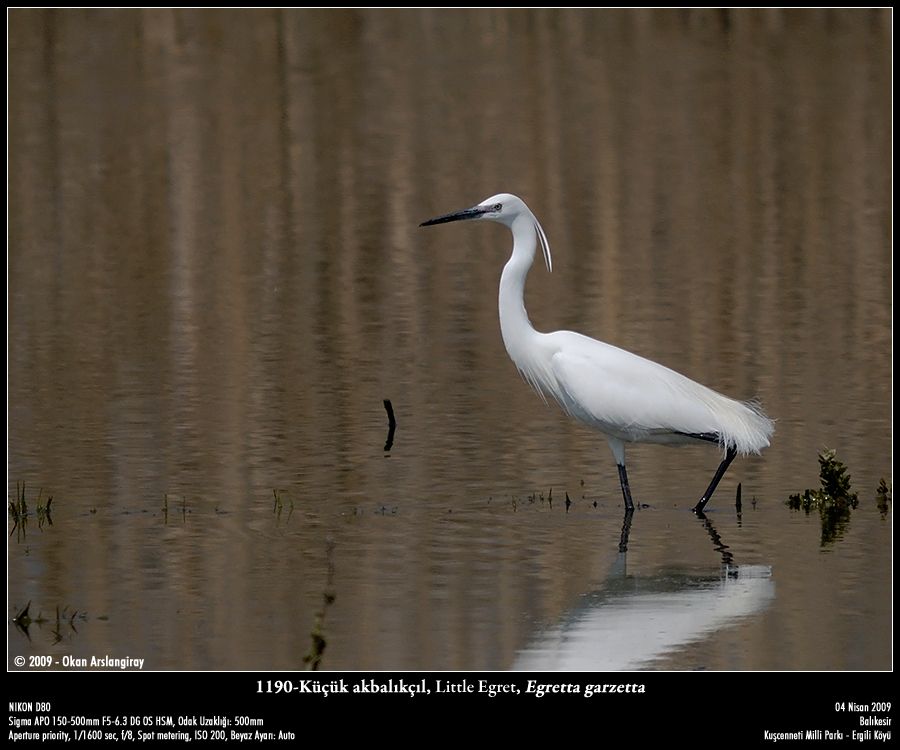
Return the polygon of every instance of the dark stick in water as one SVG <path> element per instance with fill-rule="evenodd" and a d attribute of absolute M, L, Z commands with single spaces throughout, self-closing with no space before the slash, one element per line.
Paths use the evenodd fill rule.
<path fill-rule="evenodd" d="M 386 399 L 383 401 L 389 420 L 389 428 L 384 450 L 385 452 L 389 452 L 393 444 L 396 422 L 392 406 L 390 399 Z"/>

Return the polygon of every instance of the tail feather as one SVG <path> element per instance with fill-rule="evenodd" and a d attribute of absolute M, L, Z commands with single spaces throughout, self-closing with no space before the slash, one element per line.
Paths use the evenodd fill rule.
<path fill-rule="evenodd" d="M 770 439 L 774 432 L 774 422 L 765 414 L 757 401 L 738 401 L 721 396 L 723 400 L 717 404 L 716 419 L 720 426 L 718 431 L 723 448 L 734 448 L 740 455 L 757 454 L 770 445 Z"/>
<path fill-rule="evenodd" d="M 771 437 L 774 432 L 774 422 L 765 414 L 758 400 L 741 401 L 731 398 L 676 373 L 674 378 L 670 376 L 664 380 L 666 387 L 674 394 L 681 396 L 687 404 L 703 403 L 706 409 L 706 418 L 697 418 L 696 411 L 693 414 L 698 433 L 714 432 L 724 452 L 728 448 L 734 448 L 740 455 L 757 454 L 769 446 Z"/>

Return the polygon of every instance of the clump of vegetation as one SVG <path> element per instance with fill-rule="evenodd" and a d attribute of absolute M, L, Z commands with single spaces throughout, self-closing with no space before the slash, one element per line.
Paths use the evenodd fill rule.
<path fill-rule="evenodd" d="M 876 503 L 882 519 L 886 518 L 889 509 L 889 505 L 892 501 L 892 490 L 887 484 L 884 478 L 881 478 L 879 485 L 876 491 Z"/>
<path fill-rule="evenodd" d="M 845 465 L 836 458 L 836 451 L 825 449 L 819 456 L 821 488 L 817 489 L 807 489 L 800 493 L 790 495 L 786 503 L 792 510 L 804 510 L 807 515 L 816 509 L 819 513 L 822 525 L 821 545 L 826 546 L 842 536 L 849 522 L 851 513 L 858 505 L 857 493 L 851 491 L 850 476 Z"/>

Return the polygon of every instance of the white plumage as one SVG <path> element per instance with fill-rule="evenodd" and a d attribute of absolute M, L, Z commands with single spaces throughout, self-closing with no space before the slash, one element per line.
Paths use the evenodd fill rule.
<path fill-rule="evenodd" d="M 550 368 L 554 380 L 551 393 L 569 414 L 607 434 L 627 442 L 682 443 L 697 442 L 684 434 L 716 434 L 723 446 L 735 448 L 739 454 L 757 453 L 768 445 L 772 429 L 771 421 L 761 414 L 758 408 L 722 395 L 663 366 L 623 350 L 569 331 L 544 334 L 543 344 L 551 351 Z"/>
<path fill-rule="evenodd" d="M 501 276 L 499 299 L 501 331 L 507 352 L 525 379 L 545 398 L 555 399 L 568 414 L 605 434 L 618 465 L 626 508 L 633 508 L 625 467 L 625 442 L 645 442 L 667 444 L 715 442 L 726 454 L 709 488 L 694 509 L 701 512 L 735 454 L 758 453 L 768 445 L 775 426 L 756 403 L 731 399 L 662 365 L 619 348 L 570 331 L 540 333 L 532 327 L 524 306 L 524 283 L 540 243 L 548 270 L 552 270 L 550 247 L 540 223 L 521 198 L 508 194 L 498 194 L 471 208 L 425 221 L 422 226 L 467 219 L 486 219 L 506 225 L 513 232 L 513 250 Z"/>

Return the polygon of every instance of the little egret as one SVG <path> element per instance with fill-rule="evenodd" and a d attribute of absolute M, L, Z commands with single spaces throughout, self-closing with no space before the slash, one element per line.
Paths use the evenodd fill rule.
<path fill-rule="evenodd" d="M 472 207 L 425 221 L 420 227 L 462 220 L 490 220 L 507 226 L 513 234 L 513 251 L 501 274 L 499 293 L 499 313 L 502 336 L 507 352 L 527 382 L 545 399 L 552 396 L 568 414 L 604 434 L 615 458 L 626 510 L 634 509 L 625 464 L 625 442 L 643 442 L 674 445 L 708 442 L 720 445 L 725 454 L 707 490 L 693 509 L 700 515 L 736 454 L 758 453 L 768 445 L 775 426 L 756 403 L 731 399 L 662 365 L 619 348 L 567 330 L 543 334 L 533 329 L 524 306 L 524 284 L 539 241 L 548 270 L 552 271 L 550 248 L 545 232 L 527 204 L 512 194 L 497 194 Z"/>

